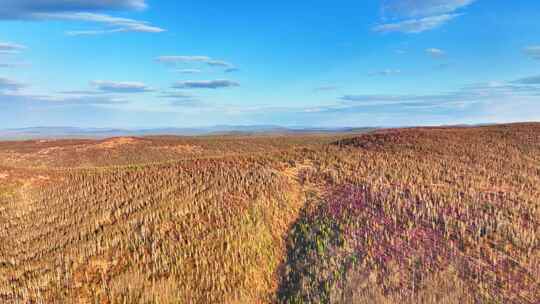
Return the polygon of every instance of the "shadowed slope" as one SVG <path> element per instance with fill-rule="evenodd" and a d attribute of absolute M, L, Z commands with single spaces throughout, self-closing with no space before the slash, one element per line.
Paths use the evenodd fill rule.
<path fill-rule="evenodd" d="M 537 303 L 540 299 L 540 204 L 540 124 L 519 124 L 515 125 L 474 128 L 449 128 L 393 130 L 341 140 L 327 147 L 327 154 L 316 154 L 312 161 L 319 166 L 302 172 L 302 181 L 325 189 L 324 194 L 313 199 L 289 236 L 288 256 L 280 294 L 281 301 L 289 303 Z"/>

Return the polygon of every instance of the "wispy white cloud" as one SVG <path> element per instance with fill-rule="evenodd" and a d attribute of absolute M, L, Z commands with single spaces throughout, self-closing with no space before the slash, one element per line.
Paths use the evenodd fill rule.
<path fill-rule="evenodd" d="M 227 62 L 220 60 L 213 60 L 213 59 L 206 62 L 209 66 L 221 67 L 228 68 L 232 68 L 235 67 L 231 64 Z"/>
<path fill-rule="evenodd" d="M 237 82 L 228 80 L 210 80 L 208 81 L 180 81 L 175 83 L 172 87 L 178 89 L 217 89 L 222 88 L 237 87 L 241 85 Z"/>
<path fill-rule="evenodd" d="M 394 32 L 411 33 L 419 33 L 437 28 L 455 18 L 461 15 L 459 14 L 444 14 L 440 15 L 415 19 L 409 19 L 397 22 L 391 23 L 387 23 L 379 25 L 374 27 L 374 31 L 382 33 Z"/>
<path fill-rule="evenodd" d="M 233 64 L 226 61 L 214 59 L 208 56 L 188 56 L 182 55 L 180 56 L 161 56 L 156 58 L 155 61 L 159 63 L 171 66 L 177 66 L 178 64 L 195 63 L 202 63 L 212 67 L 217 67 L 224 68 L 224 71 L 228 73 L 240 70 Z"/>
<path fill-rule="evenodd" d="M 417 0 L 413 1 L 409 0 L 387 0 L 382 2 L 383 20 L 382 24 L 375 26 L 374 31 L 383 33 L 390 32 L 415 33 L 419 33 L 437 28 L 462 15 L 458 10 L 467 7 L 476 0 Z"/>
<path fill-rule="evenodd" d="M 23 45 L 15 43 L 9 42 L 0 42 L 0 55 L 14 55 L 18 54 L 22 51 L 27 49 L 27 47 Z M 21 62 L 0 62 L 0 68 L 13 68 L 26 67 L 31 65 L 29 63 Z"/>
<path fill-rule="evenodd" d="M 121 105 L 128 104 L 130 101 L 124 98 L 119 97 L 115 96 L 99 95 L 80 95 L 78 96 L 59 98 L 56 97 L 48 98 L 49 104 L 47 105 L 58 106 L 71 106 L 75 105 L 79 106 L 84 105 L 103 106 L 116 105 Z"/>
<path fill-rule="evenodd" d="M 473 3 L 476 0 L 384 0 L 382 6 L 383 13 L 385 17 L 394 18 L 419 18 L 444 14 L 452 13 Z"/>
<path fill-rule="evenodd" d="M 191 99 L 196 97 L 194 95 L 178 92 L 165 92 L 159 96 L 163 98 L 178 99 Z"/>
<path fill-rule="evenodd" d="M 429 48 L 425 50 L 427 54 L 434 58 L 441 58 L 446 56 L 446 52 L 444 50 L 436 48 Z"/>
<path fill-rule="evenodd" d="M 150 87 L 143 83 L 139 82 L 120 82 L 108 81 L 96 80 L 89 83 L 94 87 L 104 92 L 117 93 L 141 93 L 154 91 Z"/>
<path fill-rule="evenodd" d="M 356 95 L 345 95 L 341 97 L 343 104 L 352 105 L 362 105 L 366 106 L 369 105 L 373 106 L 380 105 L 390 105 L 419 103 L 423 104 L 427 102 L 432 103 L 445 103 L 450 101 L 454 101 L 463 97 L 462 92 L 454 92 L 452 93 L 445 93 L 429 95 L 390 95 L 378 94 Z"/>
<path fill-rule="evenodd" d="M 211 107 L 211 106 L 204 102 L 200 100 L 196 99 L 173 99 L 169 101 L 168 105 L 175 107 L 190 108 L 199 108 L 199 109 L 204 107 L 208 108 Z"/>
<path fill-rule="evenodd" d="M 532 76 L 523 78 L 513 81 L 513 83 L 519 84 L 536 85 L 540 85 L 540 75 L 536 75 L 538 76 Z"/>
<path fill-rule="evenodd" d="M 112 29 L 94 30 L 71 31 L 67 31 L 66 34 L 69 36 L 94 36 L 98 35 L 128 32 L 154 33 L 159 33 L 164 31 L 163 29 L 156 27 L 145 25 L 141 25 L 134 27 L 125 27 Z"/>
<path fill-rule="evenodd" d="M 369 73 L 368 75 L 371 76 L 387 76 L 396 75 L 401 73 L 401 70 L 397 69 L 387 69 L 383 70 Z"/>
<path fill-rule="evenodd" d="M 524 53 L 528 56 L 533 59 L 540 60 L 540 46 L 529 46 L 524 49 Z"/>
<path fill-rule="evenodd" d="M 322 86 L 321 86 L 314 88 L 314 91 L 317 92 L 334 91 L 338 89 L 338 86 L 332 85 L 324 85 Z"/>
<path fill-rule="evenodd" d="M 8 78 L 4 77 L 0 77 L 0 91 L 15 91 L 20 89 L 26 87 L 26 84 L 24 84 L 15 80 Z"/>
<path fill-rule="evenodd" d="M 19 53 L 19 51 L 9 50 L 0 50 L 0 55 L 14 55 Z"/>
<path fill-rule="evenodd" d="M 27 109 L 27 107 L 36 108 L 43 108 L 73 106 L 92 106 L 115 105 L 127 103 L 129 101 L 113 96 L 99 95 L 79 94 L 64 96 L 60 95 L 42 94 L 31 93 L 28 89 L 29 85 L 11 79 L 0 77 L 0 105 L 6 106 L 8 103 L 11 109 L 16 108 L 23 109 Z"/>
<path fill-rule="evenodd" d="M 16 68 L 27 67 L 31 65 L 32 64 L 26 63 L 19 63 L 21 62 L 15 63 L 1 63 L 0 61 L 0 68 Z"/>
<path fill-rule="evenodd" d="M 205 63 L 213 59 L 207 56 L 160 56 L 155 59 L 156 61 L 157 62 L 165 64 L 171 64 L 186 63 L 199 62 L 203 62 Z"/>
<path fill-rule="evenodd" d="M 19 44 L 8 42 L 0 42 L 0 52 L 16 53 L 26 49 L 28 47 Z"/>
<path fill-rule="evenodd" d="M 0 89 L 0 104 L 4 104 L 8 103 L 12 105 L 18 104 L 21 105 L 31 105 L 37 107 L 43 107 L 82 106 L 98 106 L 127 104 L 129 101 L 125 99 L 113 96 L 97 95 L 60 96 L 33 94 L 26 92 L 2 92 Z"/>
<path fill-rule="evenodd" d="M 5 19 L 23 19 L 34 13 L 45 12 L 70 12 L 93 11 L 129 10 L 142 10 L 148 7 L 144 0 L 94 0 L 90 1 L 86 0 L 3 0 L 0 9 L 0 18 Z"/>
<path fill-rule="evenodd" d="M 91 35 L 96 35 L 112 33 L 131 32 L 159 33 L 165 31 L 164 29 L 153 26 L 146 22 L 125 18 L 114 17 L 109 15 L 83 12 L 76 12 L 74 13 L 70 12 L 68 13 L 36 13 L 32 15 L 34 19 L 43 20 L 57 20 L 78 21 L 102 24 L 108 27 L 104 29 L 76 31 L 68 31 L 67 34 L 72 36 Z"/>
<path fill-rule="evenodd" d="M 165 92 L 158 97 L 168 99 L 168 105 L 176 107 L 188 107 L 192 108 L 197 107 L 205 107 L 210 106 L 199 99 L 199 98 L 193 95 L 180 92 Z"/>
<path fill-rule="evenodd" d="M 115 92 L 101 91 L 67 91 L 56 93 L 38 93 L 32 92 L 32 85 L 5 77 L 0 77 L 0 104 L 9 104 L 12 106 L 30 106 L 36 108 L 58 107 L 69 106 L 98 106 L 126 104 L 130 102 L 126 99 L 115 95 Z"/>
<path fill-rule="evenodd" d="M 145 9 L 147 5 L 144 0 L 98 0 L 94 1 L 80 0 L 4 0 L 0 9 L 0 20 L 29 20 L 38 21 L 55 20 L 96 23 L 104 25 L 105 28 L 86 30 L 70 31 L 66 34 L 77 36 L 82 35 L 95 35 L 111 33 L 130 32 L 158 33 L 166 30 L 149 24 L 148 22 L 116 17 L 98 12 L 124 10 L 140 10 Z"/>
<path fill-rule="evenodd" d="M 203 72 L 199 69 L 179 69 L 177 70 L 179 73 L 186 74 L 197 74 Z"/>
<path fill-rule="evenodd" d="M 330 108 L 329 110 L 342 110 L 359 107 L 393 105 L 399 106 L 432 108 L 449 107 L 461 107 L 470 104 L 481 102 L 483 103 L 496 101 L 503 102 L 507 99 L 512 98 L 523 97 L 530 98 L 534 97 L 540 100 L 540 85 L 540 76 L 525 78 L 510 82 L 493 82 L 471 85 L 464 87 L 457 91 L 432 94 L 419 95 L 415 94 L 402 95 L 372 94 L 345 95 L 340 98 L 342 103 Z"/>
<path fill-rule="evenodd" d="M 94 90 L 65 90 L 67 91 L 62 91 L 58 92 L 59 94 L 66 95 L 89 96 L 87 95 L 101 95 L 108 94 L 107 92 Z"/>

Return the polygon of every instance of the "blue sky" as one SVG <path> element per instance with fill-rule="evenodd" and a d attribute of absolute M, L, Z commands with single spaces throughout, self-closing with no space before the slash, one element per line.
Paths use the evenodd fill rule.
<path fill-rule="evenodd" d="M 0 7 L 0 129 L 36 126 L 114 127 L 127 128 L 188 127 L 228 124 L 337 127 L 346 126 L 390 126 L 529 121 L 540 121 L 540 2 L 531 0 L 511 1 L 464 0 L 290 1 L 247 1 L 59 0 L 2 0 Z"/>

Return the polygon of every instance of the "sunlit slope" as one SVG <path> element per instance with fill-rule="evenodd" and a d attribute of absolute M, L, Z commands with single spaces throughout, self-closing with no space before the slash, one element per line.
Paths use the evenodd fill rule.
<path fill-rule="evenodd" d="M 339 138 L 340 134 L 315 134 L 302 136 L 284 135 L 256 135 L 250 136 L 244 135 L 231 136 L 233 135 L 194 137 L 160 136 L 148 137 L 119 137 L 100 140 L 86 140 L 68 139 L 54 140 L 0 141 L 0 166 L 5 166 L 17 168 L 40 168 L 44 169 L 79 168 L 88 168 L 171 162 L 189 159 L 198 159 L 221 158 L 225 156 L 256 156 L 287 151 L 295 147 L 317 147 L 324 143 L 330 142 Z"/>
<path fill-rule="evenodd" d="M 64 303 L 71 302 L 132 303 L 160 301 L 166 303 L 176 300 L 201 303 L 270 301 L 277 286 L 276 269 L 282 255 L 283 242 L 282 237 L 300 207 L 300 194 L 290 179 L 276 171 L 274 163 L 249 159 L 236 158 L 227 160 L 186 162 L 173 165 L 160 165 L 98 170 L 76 171 L 66 174 L 58 185 L 39 191 L 34 191 L 31 197 L 12 199 L 0 222 L 2 237 L 0 296 L 1 302 L 36 301 Z"/>

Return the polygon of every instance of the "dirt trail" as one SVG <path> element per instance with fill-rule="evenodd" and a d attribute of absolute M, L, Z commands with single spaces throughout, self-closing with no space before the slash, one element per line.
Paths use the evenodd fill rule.
<path fill-rule="evenodd" d="M 314 170 L 314 165 L 308 160 L 306 160 L 302 163 L 298 163 L 291 167 L 286 169 L 281 173 L 285 176 L 290 180 L 298 185 L 301 189 L 304 194 L 309 193 L 315 194 L 317 196 L 321 196 L 322 192 L 321 187 L 311 183 L 307 183 L 302 180 L 301 176 L 304 171 Z"/>

